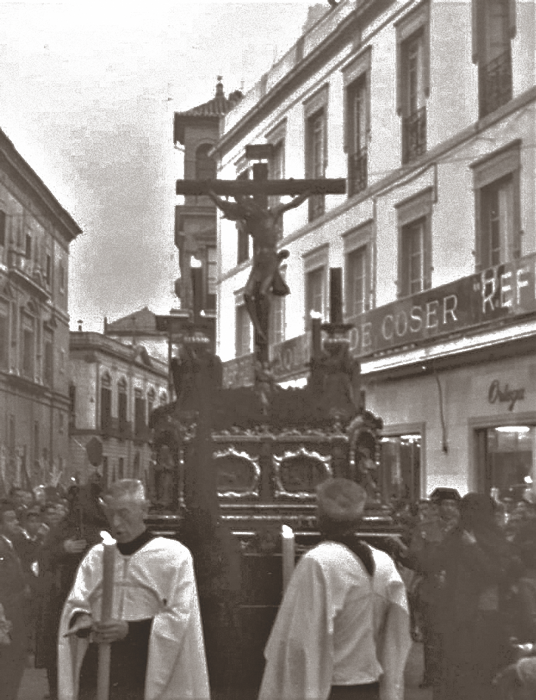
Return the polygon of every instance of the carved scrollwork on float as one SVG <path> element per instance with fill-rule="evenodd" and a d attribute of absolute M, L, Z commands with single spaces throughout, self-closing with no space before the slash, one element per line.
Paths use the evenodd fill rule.
<path fill-rule="evenodd" d="M 332 476 L 331 455 L 323 455 L 318 452 L 309 450 L 302 445 L 298 450 L 284 452 L 282 456 L 273 455 L 273 462 L 275 494 L 277 498 L 284 497 L 301 500 L 314 498 L 316 486 L 326 479 Z"/>
<path fill-rule="evenodd" d="M 217 473 L 217 483 L 218 495 L 223 498 L 235 498 L 259 497 L 261 470 L 258 456 L 254 457 L 246 452 L 237 450 L 232 446 L 222 450 L 216 451 L 213 456 Z"/>

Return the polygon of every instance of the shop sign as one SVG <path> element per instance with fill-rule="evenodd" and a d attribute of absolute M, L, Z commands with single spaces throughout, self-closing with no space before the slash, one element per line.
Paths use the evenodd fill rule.
<path fill-rule="evenodd" d="M 281 381 L 305 370 L 310 359 L 311 352 L 310 347 L 310 333 L 287 340 L 272 347 L 272 361 L 271 365 L 274 378 L 277 381 Z"/>
<path fill-rule="evenodd" d="M 394 302 L 362 314 L 351 333 L 351 352 L 354 357 L 367 356 L 379 351 L 417 344 L 495 321 L 536 311 L 536 253 L 515 261 L 499 265 L 449 283 Z M 310 332 L 272 346 L 272 369 L 275 381 L 281 381 L 306 372 L 310 358 Z M 224 385 L 251 385 L 253 381 L 253 355 L 224 363 Z M 524 397 L 518 396 L 515 401 Z"/>
<path fill-rule="evenodd" d="M 525 399 L 525 388 L 510 389 L 508 383 L 501 385 L 499 380 L 495 379 L 491 383 L 488 390 L 488 399 L 489 403 L 494 404 L 497 402 L 504 403 L 504 402 L 508 403 L 508 410 L 511 411 L 513 410 L 517 401 Z"/>
<path fill-rule="evenodd" d="M 359 356 L 366 355 L 379 351 L 420 342 L 510 316 L 520 315 L 536 310 L 536 254 L 491 268 L 456 281 L 397 301 L 373 310 L 363 315 L 353 332 L 352 343 L 353 354 Z"/>

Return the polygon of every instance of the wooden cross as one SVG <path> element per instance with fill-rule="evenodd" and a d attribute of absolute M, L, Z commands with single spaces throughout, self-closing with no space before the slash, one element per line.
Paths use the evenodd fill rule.
<path fill-rule="evenodd" d="M 253 165 L 253 180 L 177 180 L 176 193 L 182 195 L 209 196 L 223 213 L 224 217 L 237 222 L 253 239 L 253 251 L 252 268 L 244 293 L 245 304 L 253 324 L 255 336 L 255 356 L 260 366 L 266 369 L 268 365 L 270 294 L 283 296 L 291 292 L 280 274 L 279 265 L 288 255 L 288 251 L 277 251 L 278 225 L 284 212 L 299 205 L 311 195 L 344 194 L 346 190 L 346 179 L 298 179 L 268 180 L 268 165 L 266 161 L 270 158 L 272 146 L 268 144 L 246 146 L 246 159 L 256 161 Z M 290 203 L 268 207 L 268 196 L 295 196 Z M 234 203 L 220 197 L 234 198 Z"/>

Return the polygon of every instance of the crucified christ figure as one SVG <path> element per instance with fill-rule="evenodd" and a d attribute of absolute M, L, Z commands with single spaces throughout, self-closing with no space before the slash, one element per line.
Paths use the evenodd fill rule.
<path fill-rule="evenodd" d="M 240 195 L 233 195 L 236 201 L 232 202 L 221 198 L 209 190 L 207 194 L 223 213 L 225 218 L 237 222 L 253 238 L 253 255 L 252 268 L 244 290 L 244 302 L 255 329 L 262 341 L 267 342 L 266 320 L 269 307 L 269 293 L 283 297 L 291 292 L 283 278 L 279 269 L 280 263 L 290 255 L 287 250 L 276 251 L 278 223 L 285 212 L 300 205 L 310 196 L 311 192 L 305 192 L 295 197 L 288 204 L 281 204 L 271 207 L 263 207 L 250 196 Z"/>

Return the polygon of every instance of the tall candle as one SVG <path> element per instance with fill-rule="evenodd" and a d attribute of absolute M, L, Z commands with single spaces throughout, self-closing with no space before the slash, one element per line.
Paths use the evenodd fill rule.
<path fill-rule="evenodd" d="M 294 569 L 295 563 L 295 538 L 293 530 L 288 525 L 282 525 L 282 574 L 283 592 L 286 590 Z"/>
<path fill-rule="evenodd" d="M 114 577 L 115 549 L 115 541 L 106 533 L 100 533 L 104 540 L 103 551 L 102 568 L 103 572 L 102 593 L 101 622 L 108 622 L 112 617 Z M 98 665 L 97 696 L 98 700 L 108 700 L 109 696 L 110 663 L 111 653 L 111 647 L 109 643 L 100 643 L 98 651 Z"/>

